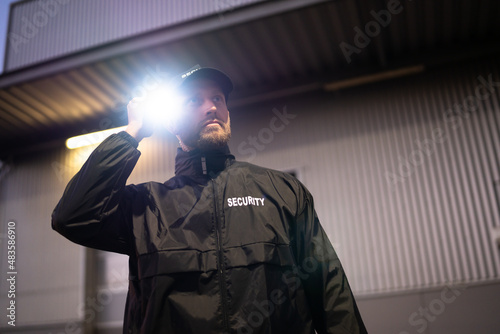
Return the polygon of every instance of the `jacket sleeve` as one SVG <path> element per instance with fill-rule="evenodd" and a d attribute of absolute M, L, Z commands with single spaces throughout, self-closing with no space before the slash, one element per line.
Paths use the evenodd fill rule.
<path fill-rule="evenodd" d="M 302 273 L 302 280 L 309 305 L 312 311 L 314 325 L 318 334 L 367 333 L 346 276 L 339 259 L 320 223 L 314 208 L 312 196 L 304 189 L 305 193 L 303 207 L 297 218 L 295 240 L 296 253 L 299 269 Z"/>
<path fill-rule="evenodd" d="M 141 154 L 137 149 L 138 142 L 124 131 L 109 137 L 98 146 L 90 156 L 81 169 L 71 180 L 67 186 L 62 197 L 52 213 L 52 228 L 70 240 L 84 246 L 126 254 L 131 254 L 132 245 L 132 222 L 131 201 L 134 195 L 134 188 L 130 186 L 126 187 L 126 181 Z"/>

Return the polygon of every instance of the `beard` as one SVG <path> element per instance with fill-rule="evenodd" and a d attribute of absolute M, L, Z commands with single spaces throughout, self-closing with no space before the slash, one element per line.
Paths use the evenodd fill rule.
<path fill-rule="evenodd" d="M 231 136 L 230 119 L 229 116 L 227 123 L 219 123 L 219 126 L 213 126 L 203 127 L 199 133 L 199 137 L 196 143 L 197 147 L 204 150 L 220 148 L 228 144 Z"/>
<path fill-rule="evenodd" d="M 219 126 L 202 126 L 198 133 L 191 130 L 187 130 L 181 131 L 177 136 L 183 150 L 188 151 L 195 148 L 206 150 L 217 149 L 225 146 L 229 142 L 231 135 L 230 120 L 229 115 L 226 124 L 220 121 Z M 185 129 L 184 127 L 180 127 Z"/>

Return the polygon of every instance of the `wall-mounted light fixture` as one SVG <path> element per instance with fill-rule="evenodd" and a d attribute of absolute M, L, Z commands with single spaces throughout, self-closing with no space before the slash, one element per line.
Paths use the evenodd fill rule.
<path fill-rule="evenodd" d="M 74 149 L 86 146 L 97 144 L 101 142 L 106 138 L 112 134 L 125 130 L 126 126 L 122 126 L 124 127 L 119 127 L 105 130 L 72 137 L 66 140 L 66 147 L 70 149 Z"/>

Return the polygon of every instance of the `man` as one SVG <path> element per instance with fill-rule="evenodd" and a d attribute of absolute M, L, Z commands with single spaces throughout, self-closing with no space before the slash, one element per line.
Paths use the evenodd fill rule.
<path fill-rule="evenodd" d="M 129 255 L 130 279 L 123 333 L 315 333 L 362 333 L 366 332 L 341 264 L 319 222 L 314 209 L 312 196 L 300 182 L 288 174 L 236 161 L 227 146 L 230 136 L 230 117 L 226 102 L 233 87 L 231 80 L 217 69 L 201 68 L 187 76 L 178 87 L 181 102 L 178 119 L 169 127 L 180 141 L 175 163 L 175 176 L 163 184 L 153 182 L 125 186 L 126 181 L 140 155 L 137 146 L 142 139 L 152 134 L 154 126 L 136 98 L 128 106 L 129 124 L 125 131 L 109 137 L 95 150 L 81 169 L 68 185 L 52 216 L 52 227 L 72 241 L 85 246 Z"/>

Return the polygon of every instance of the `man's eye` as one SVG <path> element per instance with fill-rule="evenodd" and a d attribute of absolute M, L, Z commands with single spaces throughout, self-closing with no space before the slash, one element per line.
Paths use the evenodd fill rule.
<path fill-rule="evenodd" d="M 187 104 L 189 105 L 193 105 L 198 103 L 198 98 L 194 97 L 189 99 L 188 98 Z"/>
<path fill-rule="evenodd" d="M 222 97 L 220 96 L 215 96 L 213 99 L 214 102 L 222 102 Z"/>

